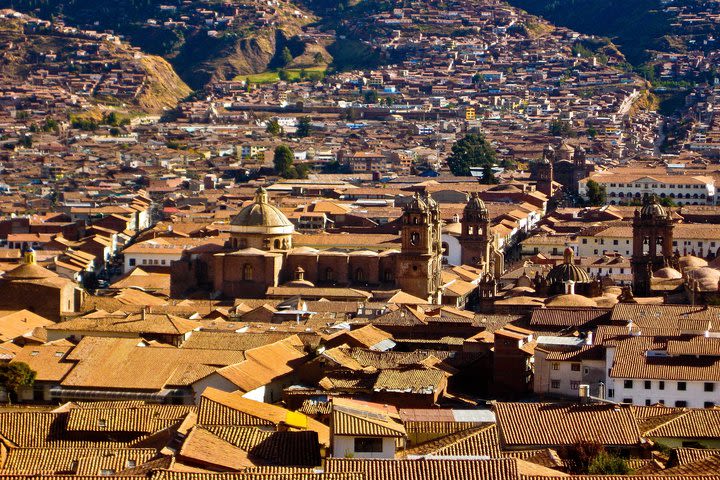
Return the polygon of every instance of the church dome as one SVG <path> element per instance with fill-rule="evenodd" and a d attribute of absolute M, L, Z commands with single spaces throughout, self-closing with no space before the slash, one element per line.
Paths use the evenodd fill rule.
<path fill-rule="evenodd" d="M 688 269 L 700 268 L 708 266 L 708 262 L 702 258 L 691 255 L 687 255 L 679 258 L 678 262 L 681 268 Z"/>
<path fill-rule="evenodd" d="M 661 279 L 678 279 L 682 278 L 682 274 L 674 268 L 668 267 L 664 267 L 653 273 L 653 277 Z"/>
<path fill-rule="evenodd" d="M 653 195 L 646 199 L 641 209 L 640 214 L 643 217 L 663 217 L 667 216 L 665 209 L 657 202 L 657 198 Z"/>
<path fill-rule="evenodd" d="M 574 254 L 571 248 L 566 248 L 564 255 L 564 262 L 553 267 L 547 275 L 547 280 L 552 284 L 561 284 L 567 281 L 572 281 L 576 283 L 590 283 L 591 281 L 588 273 L 583 269 L 574 264 Z"/>
<path fill-rule="evenodd" d="M 268 198 L 267 191 L 261 187 L 256 192 L 254 203 L 243 208 L 230 222 L 232 232 L 290 234 L 294 232 L 294 226 L 279 209 L 268 202 Z"/>
<path fill-rule="evenodd" d="M 559 151 L 564 152 L 568 152 L 572 153 L 576 150 L 574 148 L 567 143 L 565 142 L 563 142 L 559 148 Z"/>
<path fill-rule="evenodd" d="M 596 301 L 583 295 L 573 294 L 560 294 L 562 295 L 557 295 L 548 299 L 544 304 L 548 307 L 597 307 L 598 305 Z"/>
<path fill-rule="evenodd" d="M 720 281 L 720 271 L 709 267 L 702 267 L 693 270 L 688 273 L 688 278 L 698 282 L 701 291 L 715 291 L 718 289 L 718 285 Z"/>
<path fill-rule="evenodd" d="M 465 211 L 483 212 L 487 213 L 487 208 L 485 204 L 481 198 L 480 198 L 476 192 L 473 192 L 466 206 L 465 207 Z"/>
<path fill-rule="evenodd" d="M 428 211 L 428 206 L 426 202 L 422 199 L 418 193 L 415 193 L 412 199 L 407 205 L 405 210 L 408 211 L 424 212 Z"/>

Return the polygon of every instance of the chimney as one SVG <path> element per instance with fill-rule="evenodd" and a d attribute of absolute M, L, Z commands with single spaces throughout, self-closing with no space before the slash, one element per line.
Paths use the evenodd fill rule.
<path fill-rule="evenodd" d="M 141 311 L 141 320 L 144 321 L 146 320 L 146 307 L 143 307 Z"/>

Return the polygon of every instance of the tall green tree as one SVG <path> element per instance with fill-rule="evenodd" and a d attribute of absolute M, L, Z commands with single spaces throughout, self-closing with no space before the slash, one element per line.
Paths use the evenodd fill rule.
<path fill-rule="evenodd" d="M 287 46 L 285 47 L 284 47 L 281 53 L 281 62 L 283 66 L 288 66 L 293 61 L 293 57 L 291 52 Z"/>
<path fill-rule="evenodd" d="M 28 364 L 21 362 L 13 362 L 15 363 L 0 364 L 0 384 L 6 391 L 8 395 L 8 400 L 13 400 L 17 401 L 18 391 L 23 387 L 33 387 L 36 376 L 36 372 L 31 369 Z"/>
<path fill-rule="evenodd" d="M 483 166 L 481 183 L 490 185 L 499 183 L 497 178 L 495 176 L 493 169 L 494 165 L 489 163 L 488 163 Z"/>
<path fill-rule="evenodd" d="M 487 165 L 493 166 L 496 162 L 496 153 L 492 147 L 482 134 L 468 134 L 453 145 L 451 154 L 447 160 L 448 166 L 453 174 L 457 176 L 466 176 L 470 175 L 470 167 L 483 167 Z"/>
<path fill-rule="evenodd" d="M 270 134 L 274 136 L 282 135 L 283 131 L 283 130 L 279 123 L 276 119 L 272 119 L 267 122 L 266 131 Z"/>
<path fill-rule="evenodd" d="M 305 137 L 309 136 L 311 129 L 311 121 L 308 116 L 304 116 L 299 120 L 296 132 L 297 137 Z"/>
<path fill-rule="evenodd" d="M 374 104 L 378 103 L 378 102 L 379 97 L 377 91 L 373 90 L 367 90 L 364 95 L 365 103 L 370 104 Z"/>
<path fill-rule="evenodd" d="M 592 180 L 588 180 L 587 185 L 587 189 L 588 203 L 592 206 L 600 206 L 606 204 L 606 189 L 604 185 L 599 185 L 596 181 Z"/>
<path fill-rule="evenodd" d="M 294 159 L 294 153 L 287 145 L 280 145 L 274 149 L 274 168 L 276 174 L 284 178 L 291 178 L 294 173 L 294 169 L 293 165 Z"/>

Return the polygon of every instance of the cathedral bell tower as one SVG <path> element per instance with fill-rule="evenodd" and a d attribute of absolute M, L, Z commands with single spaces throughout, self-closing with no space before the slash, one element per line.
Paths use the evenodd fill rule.
<path fill-rule="evenodd" d="M 440 276 L 442 265 L 441 224 L 439 208 L 436 202 L 431 199 L 423 199 L 416 193 L 410 203 L 405 207 L 401 220 L 401 233 L 402 245 L 401 252 L 397 257 L 395 278 L 398 285 L 403 291 L 423 299 L 428 299 L 428 303 L 440 303 L 441 295 L 441 280 Z"/>
<path fill-rule="evenodd" d="M 549 144 L 544 150 L 542 160 L 535 165 L 535 173 L 536 187 L 538 191 L 545 194 L 549 198 L 553 196 L 554 167 L 553 163 L 555 160 L 555 151 Z"/>
<path fill-rule="evenodd" d="M 653 195 L 644 197 L 642 209 L 635 211 L 633 222 L 633 254 L 631 258 L 631 262 L 633 277 L 633 294 L 640 296 L 648 296 L 651 292 L 651 280 L 653 272 L 669 265 L 673 257 L 673 234 L 674 222 L 670 213 L 659 204 L 656 197 Z"/>
<path fill-rule="evenodd" d="M 461 260 L 462 264 L 481 267 L 485 273 L 492 273 L 489 268 L 490 264 L 490 260 L 492 237 L 489 228 L 490 223 L 488 211 L 483 201 L 479 197 L 475 191 L 463 211 L 463 216 L 461 221 L 462 231 L 459 239 L 461 246 Z"/>

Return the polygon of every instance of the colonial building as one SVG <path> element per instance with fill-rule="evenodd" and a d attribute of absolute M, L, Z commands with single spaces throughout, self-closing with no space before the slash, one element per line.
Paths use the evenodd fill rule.
<path fill-rule="evenodd" d="M 318 294 L 324 289 L 331 293 L 333 288 L 346 287 L 365 289 L 399 288 L 408 293 L 432 303 L 440 303 L 442 256 L 440 207 L 434 200 L 416 195 L 404 208 L 400 223 L 400 250 L 388 249 L 379 252 L 368 249 L 350 250 L 340 249 L 344 235 L 337 235 L 338 243 L 334 246 L 330 235 L 322 250 L 308 247 L 294 247 L 296 233 L 292 224 L 280 210 L 269 203 L 267 192 L 261 188 L 256 192 L 255 201 L 246 207 L 230 222 L 230 241 L 222 246 L 186 250 L 179 261 L 173 262 L 171 270 L 171 289 L 174 296 L 203 292 L 216 296 L 231 297 L 263 297 L 269 288 L 288 286 L 305 288 L 316 287 L 313 291 Z"/>
<path fill-rule="evenodd" d="M 633 223 L 633 253 L 631 261 L 633 276 L 633 290 L 636 295 L 649 295 L 651 288 L 651 280 L 654 272 L 670 265 L 673 258 L 673 234 L 674 222 L 671 215 L 657 201 L 655 195 L 645 197 L 642 209 L 635 212 Z"/>

